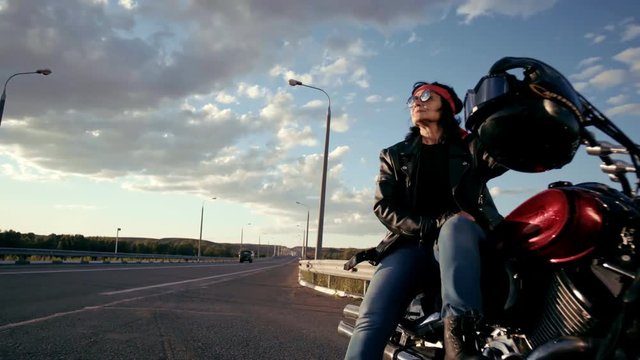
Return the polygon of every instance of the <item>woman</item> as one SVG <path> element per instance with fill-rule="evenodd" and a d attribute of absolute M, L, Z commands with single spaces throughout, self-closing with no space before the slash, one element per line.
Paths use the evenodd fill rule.
<path fill-rule="evenodd" d="M 497 174 L 487 164 L 471 155 L 477 151 L 476 142 L 461 129 L 455 116 L 462 110 L 462 102 L 451 87 L 437 83 L 417 82 L 408 101 L 413 125 L 405 140 L 381 151 L 380 158 L 381 162 L 375 197 L 374 212 L 389 232 L 378 246 L 354 257 L 344 268 L 352 268 L 358 261 L 367 260 L 379 263 L 360 307 L 360 313 L 346 353 L 346 359 L 380 359 L 387 341 L 410 302 L 420 289 L 437 296 L 439 279 L 441 279 L 442 313 L 445 324 L 445 350 L 447 359 L 465 358 L 476 353 L 474 337 L 475 323 L 482 310 L 480 283 L 480 246 L 485 238 L 485 230 L 491 229 L 502 220 L 485 185 L 487 179 Z"/>

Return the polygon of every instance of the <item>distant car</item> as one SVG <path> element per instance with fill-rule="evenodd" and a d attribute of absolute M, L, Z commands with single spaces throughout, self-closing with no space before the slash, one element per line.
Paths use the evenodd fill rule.
<path fill-rule="evenodd" d="M 251 263 L 253 262 L 254 255 L 253 251 L 247 250 L 241 250 L 239 254 L 239 262 L 242 263 L 245 261 L 247 261 Z"/>

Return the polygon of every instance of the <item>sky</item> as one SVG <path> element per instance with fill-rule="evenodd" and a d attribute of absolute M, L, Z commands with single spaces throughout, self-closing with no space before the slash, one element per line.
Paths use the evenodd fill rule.
<path fill-rule="evenodd" d="M 0 229 L 41 234 L 76 234 L 102 236 L 124 237 L 199 238 L 202 217 L 202 240 L 301 246 L 309 212 L 309 246 L 316 245 L 328 98 L 318 90 L 287 85 L 292 78 L 326 91 L 332 102 L 323 247 L 374 247 L 386 232 L 372 211 L 380 150 L 402 140 L 411 123 L 405 101 L 415 81 L 436 81 L 453 86 L 461 99 L 498 59 L 506 56 L 529 57 L 543 61 L 563 73 L 578 91 L 638 143 L 640 136 L 640 1 L 634 0 L 595 1 L 591 0 L 336 0 L 314 1 L 288 0 L 0 0 L 0 79 L 8 79 L 12 74 L 50 68 L 52 75 L 28 74 L 13 77 L 6 87 L 6 102 L 0 129 Z M 554 181 L 597 181 L 616 187 L 599 168 L 600 161 L 580 148 L 573 162 L 561 169 L 534 174 L 511 171 L 487 184 L 503 216 Z"/>

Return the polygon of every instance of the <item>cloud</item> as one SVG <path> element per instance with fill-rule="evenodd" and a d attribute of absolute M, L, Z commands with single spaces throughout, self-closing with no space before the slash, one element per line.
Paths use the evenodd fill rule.
<path fill-rule="evenodd" d="M 137 8 L 137 3 L 133 0 L 118 0 L 118 5 L 127 10 L 133 10 L 136 6 Z"/>
<path fill-rule="evenodd" d="M 606 38 L 606 36 L 592 33 L 587 33 L 585 36 L 586 39 L 591 40 L 592 44 L 597 44 L 603 42 Z"/>
<path fill-rule="evenodd" d="M 379 95 L 370 95 L 365 98 L 365 101 L 368 103 L 377 103 L 381 101 L 382 99 L 383 98 Z"/>
<path fill-rule="evenodd" d="M 220 91 L 216 96 L 215 100 L 220 103 L 224 104 L 228 104 L 232 103 L 236 101 L 236 98 L 233 96 L 228 94 L 223 91 Z"/>
<path fill-rule="evenodd" d="M 411 33 L 405 44 L 414 44 L 412 43 L 420 42 L 422 39 L 420 37 L 419 38 L 415 32 L 411 32 Z"/>
<path fill-rule="evenodd" d="M 633 40 L 640 36 L 640 25 L 633 23 L 629 23 L 631 24 L 626 24 L 625 28 L 621 37 L 621 41 L 625 42 Z"/>
<path fill-rule="evenodd" d="M 557 0 L 524 0 L 515 2 L 508 0 L 466 0 L 455 9 L 457 14 L 465 17 L 465 22 L 469 23 L 474 19 L 481 16 L 487 16 L 500 15 L 528 17 L 548 9 L 554 6 Z"/>
<path fill-rule="evenodd" d="M 614 69 L 610 70 L 606 70 L 594 76 L 589 82 L 591 84 L 597 87 L 602 88 L 609 88 L 620 84 L 624 82 L 626 73 L 624 70 Z"/>
<path fill-rule="evenodd" d="M 587 81 L 591 79 L 604 70 L 604 67 L 601 65 L 592 65 L 594 66 L 589 66 L 583 69 L 580 73 L 576 74 L 570 75 L 570 79 L 578 81 Z"/>
<path fill-rule="evenodd" d="M 609 88 L 624 83 L 626 74 L 626 70 L 616 69 L 606 69 L 601 65 L 593 65 L 583 69 L 580 73 L 570 75 L 569 78 L 573 83 L 574 87 L 579 91 L 582 91 L 591 86 L 602 89 Z"/>
<path fill-rule="evenodd" d="M 496 186 L 489 188 L 489 190 L 491 195 L 495 197 L 500 196 L 506 196 L 524 194 L 528 194 L 532 192 L 538 191 L 538 189 L 530 188 L 511 188 L 507 189 Z"/>
<path fill-rule="evenodd" d="M 625 115 L 631 115 L 636 116 L 640 115 L 640 103 L 629 103 L 631 104 L 626 104 L 610 108 L 605 111 L 608 116 Z"/>
<path fill-rule="evenodd" d="M 238 94 L 243 95 L 251 99 L 256 99 L 264 97 L 270 94 L 268 90 L 258 85 L 250 85 L 242 82 L 238 85 L 237 92 Z"/>
<path fill-rule="evenodd" d="M 622 94 L 620 95 L 614 96 L 608 99 L 607 102 L 608 103 L 614 105 L 622 105 L 627 99 L 629 97 L 623 94 Z"/>
<path fill-rule="evenodd" d="M 599 60 L 600 62 L 600 57 L 590 57 L 579 62 L 578 67 L 579 68 L 589 67 L 598 62 Z"/>
<path fill-rule="evenodd" d="M 637 74 L 640 74 L 640 48 L 629 48 L 617 54 L 613 58 L 618 61 L 619 61 L 628 65 L 630 70 L 631 71 Z"/>

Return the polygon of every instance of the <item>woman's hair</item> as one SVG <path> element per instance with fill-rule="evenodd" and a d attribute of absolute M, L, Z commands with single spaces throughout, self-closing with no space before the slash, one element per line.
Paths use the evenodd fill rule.
<path fill-rule="evenodd" d="M 446 91 L 451 97 L 454 103 L 455 109 L 452 109 L 448 101 L 442 101 L 441 116 L 441 122 L 443 129 L 443 133 L 442 142 L 447 142 L 449 139 L 454 141 L 460 138 L 459 128 L 460 120 L 454 115 L 460 112 L 463 106 L 462 102 L 455 92 L 453 88 L 447 85 L 436 82 L 429 83 L 421 81 L 414 83 L 411 94 L 413 94 L 417 88 L 427 84 L 439 87 Z M 407 137 L 409 137 L 419 133 L 419 129 L 415 126 L 412 126 Z"/>

